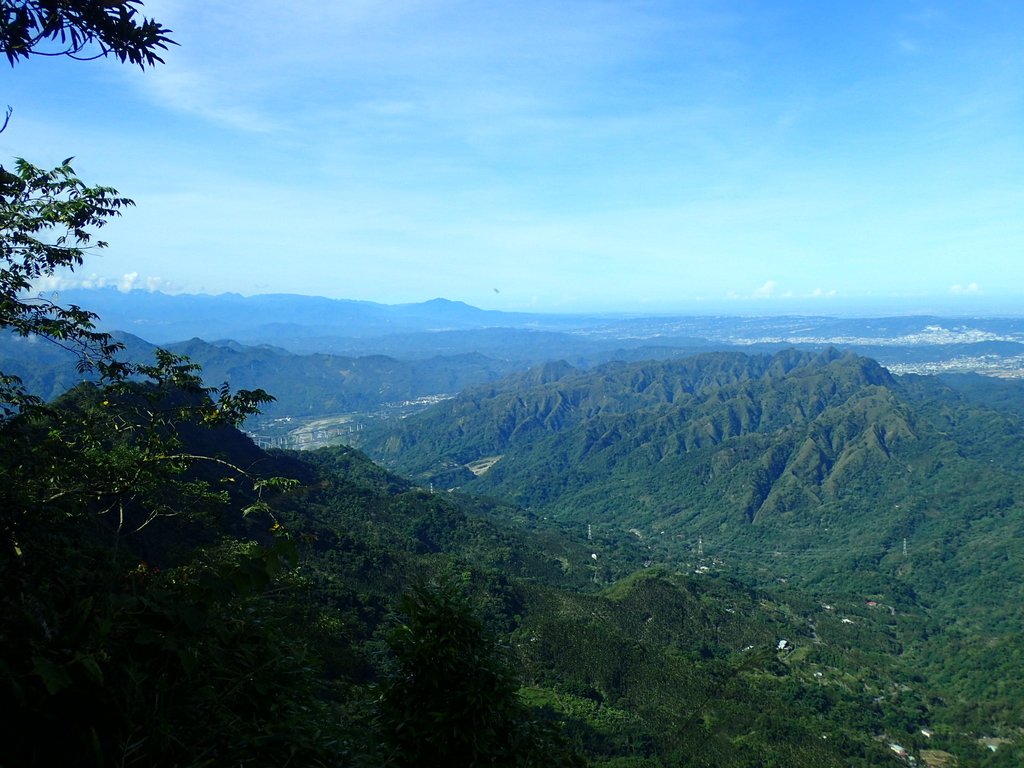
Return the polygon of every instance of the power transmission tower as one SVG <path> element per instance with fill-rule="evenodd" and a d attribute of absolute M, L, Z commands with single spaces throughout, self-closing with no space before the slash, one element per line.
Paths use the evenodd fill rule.
<path fill-rule="evenodd" d="M 698 557 L 704 557 L 703 544 L 703 540 L 702 536 L 698 536 Z"/>

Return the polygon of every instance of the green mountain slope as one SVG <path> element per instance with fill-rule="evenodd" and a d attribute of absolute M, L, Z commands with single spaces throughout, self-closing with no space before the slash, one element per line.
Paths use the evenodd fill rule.
<path fill-rule="evenodd" d="M 375 411 L 383 405 L 432 395 L 449 394 L 499 378 L 518 369 L 516 364 L 473 353 L 402 361 L 378 354 L 359 357 L 318 354 L 299 355 L 268 345 L 247 346 L 230 341 L 211 343 L 195 338 L 165 345 L 166 350 L 183 355 L 202 367 L 204 380 L 212 387 L 227 382 L 234 388 L 262 388 L 275 394 L 276 400 L 265 407 L 263 415 L 316 416 Z M 0 356 L 8 373 L 20 377 L 29 391 L 45 399 L 54 399 L 84 378 L 77 368 L 78 358 L 68 351 L 38 338 L 25 339 L 9 334 L 0 334 Z M 157 347 L 135 336 L 116 333 L 116 338 L 127 346 L 122 358 L 137 362 L 147 361 Z"/>
<path fill-rule="evenodd" d="M 288 501 L 290 527 L 312 543 L 303 565 L 318 596 L 349 617 L 347 630 L 366 675 L 373 677 L 372 648 L 391 599 L 413 577 L 460 571 L 480 611 L 501 636 L 518 671 L 525 700 L 563 725 L 563 733 L 597 765 L 627 758 L 649 766 L 757 766 L 769 758 L 779 763 L 823 766 L 888 765 L 890 760 L 877 735 L 908 730 L 919 722 L 918 697 L 910 711 L 878 704 L 874 699 L 901 678 L 897 663 L 888 656 L 887 630 L 870 615 L 860 618 L 857 650 L 850 650 L 848 636 L 822 640 L 804 615 L 818 607 L 799 595 L 780 599 L 725 579 L 711 580 L 679 576 L 662 569 L 641 570 L 598 592 L 593 579 L 604 583 L 629 569 L 631 551 L 612 553 L 604 566 L 607 542 L 563 535 L 509 505 L 416 488 L 379 468 L 357 452 L 339 447 L 295 456 L 316 471 L 317 481 Z M 600 566 L 589 553 L 596 547 L 602 550 Z M 777 651 L 780 638 L 788 639 L 786 651 Z"/>
<path fill-rule="evenodd" d="M 811 590 L 824 600 L 872 601 L 903 620 L 893 649 L 940 691 L 946 718 L 978 727 L 1017 723 L 1024 712 L 1006 686 L 1024 688 L 1024 670 L 1009 661 L 1024 650 L 1017 634 L 1024 597 L 1020 563 L 1024 562 L 1024 433 L 1016 414 L 984 408 L 979 400 L 926 377 L 895 378 L 871 360 L 831 350 L 821 354 L 789 351 L 770 356 L 714 354 L 670 362 L 607 366 L 592 373 L 559 370 L 469 392 L 394 426 L 390 432 L 362 434 L 366 451 L 415 478 L 512 499 L 539 515 L 590 528 L 606 542 L 630 540 L 645 547 L 649 561 L 679 570 L 734 574 L 764 585 L 783 582 Z M 989 662 L 1000 658 L 998 681 Z"/>
<path fill-rule="evenodd" d="M 341 447 L 306 454 L 264 453 L 232 428 L 177 428 L 181 454 L 211 457 L 180 476 L 176 495 L 150 482 L 144 495 L 128 493 L 125 520 L 147 520 L 152 504 L 161 513 L 137 533 L 121 532 L 123 519 L 88 496 L 80 509 L 36 497 L 29 482 L 9 486 L 8 522 L 18 531 L 0 562 L 10 582 L 0 636 L 9 684 L 3 694 L 19 701 L 16 734 L 3 748 L 20 765 L 57 753 L 74 763 L 92 740 L 96 764 L 114 764 L 125 749 L 153 764 L 185 764 L 193 744 L 207 757 L 241 764 L 272 748 L 305 764 L 379 765 L 400 742 L 414 752 L 418 745 L 398 739 L 395 716 L 434 733 L 432 711 L 402 713 L 401 700 L 380 695 L 416 681 L 402 673 L 398 650 L 423 641 L 442 654 L 456 652 L 446 643 L 466 642 L 451 664 L 483 673 L 512 665 L 512 691 L 473 704 L 485 715 L 493 705 L 539 739 L 553 727 L 595 766 L 884 766 L 893 763 L 886 739 L 908 741 L 922 724 L 937 728 L 935 743 L 981 765 L 982 747 L 957 741 L 962 728 L 935 719 L 943 710 L 909 665 L 911 641 L 936 628 L 925 609 L 870 608 L 849 597 L 827 606 L 786 584 L 756 590 L 709 568 L 694 575 L 641 564 L 653 554 L 644 538 L 560 530 L 553 522 L 507 503 L 417 487 L 379 467 L 358 451 Z M 47 419 L 61 420 L 64 409 L 114 424 L 107 444 L 93 446 L 83 467 L 105 472 L 133 445 L 119 412 L 145 400 L 119 400 L 96 388 L 84 387 L 32 423 L 14 422 L 4 429 L 3 471 L 25 475 L 27 457 L 45 463 Z M 464 593 L 490 631 L 473 629 L 465 606 L 436 603 L 452 620 L 435 635 L 410 635 L 410 616 L 395 597 L 430 581 L 446 583 Z M 266 496 L 273 517 L 237 513 L 255 500 L 255 476 L 270 473 L 298 481 Z M 76 713 L 73 741 L 46 741 L 43 734 Z M 562 365 L 530 377 L 544 387 L 577 375 Z M 450 711 L 462 703 L 420 690 L 429 704 Z M 999 649 L 1008 679 L 1013 680 L 1012 644 Z M 21 515 L 19 505 L 42 505 L 49 514 Z M 946 683 L 951 691 L 977 682 L 971 677 Z M 417 626 L 432 627 L 429 600 Z M 77 416 L 63 436 L 78 440 Z M 211 509 L 191 508 L 187 490 Z M 1012 760 L 1014 748 L 1008 744 L 999 757 Z"/>
<path fill-rule="evenodd" d="M 872 361 L 832 350 L 822 354 L 786 352 L 771 356 L 715 354 L 662 363 L 610 365 L 591 373 L 553 365 L 466 394 L 398 423 L 389 431 L 367 431 L 358 438 L 368 452 L 413 478 L 499 495 L 561 519 L 640 528 L 671 528 L 675 533 L 743 535 L 756 541 L 770 535 L 792 546 L 877 546 L 879 553 L 927 523 L 918 508 L 940 493 L 946 507 L 962 503 L 981 510 L 1015 504 L 1016 473 L 1024 466 L 1024 443 L 1015 417 L 974 406 L 940 383 L 901 383 Z"/>

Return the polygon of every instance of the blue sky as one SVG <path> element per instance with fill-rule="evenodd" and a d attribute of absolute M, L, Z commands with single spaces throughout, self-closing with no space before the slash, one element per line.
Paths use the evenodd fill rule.
<path fill-rule="evenodd" d="M 85 181 L 114 185 L 138 204 L 104 232 L 111 247 L 56 283 L 88 282 L 186 292 L 300 293 L 398 303 L 444 296 L 488 308 L 555 311 L 799 312 L 1024 310 L 1024 4 L 1017 2 L 728 2 L 534 2 L 230 0 L 147 1 L 145 11 L 173 29 L 180 46 L 167 52 L 165 65 L 145 72 L 110 61 L 31 60 L 0 71 L 2 94 L 16 111 L 0 141 L 0 159 L 23 156 L 39 164 L 55 164 L 70 154 Z"/>

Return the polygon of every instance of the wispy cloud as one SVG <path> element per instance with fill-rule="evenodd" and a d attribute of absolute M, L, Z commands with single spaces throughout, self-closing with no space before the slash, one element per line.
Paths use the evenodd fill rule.
<path fill-rule="evenodd" d="M 901 52 L 909 54 L 917 54 L 921 49 L 920 43 L 916 40 L 904 37 L 903 37 L 898 40 L 898 45 Z"/>
<path fill-rule="evenodd" d="M 635 6 L 586 3 L 495 2 L 485 12 L 469 4 L 444 0 L 409 0 L 389 3 L 226 0 L 207 4 L 157 2 L 151 10 L 173 28 L 183 44 L 169 53 L 166 67 L 157 68 L 142 89 L 157 104 L 245 131 L 275 130 L 285 126 L 304 131 L 312 142 L 332 129 L 318 118 L 343 110 L 363 120 L 409 118 L 423 131 L 423 116 L 461 126 L 468 134 L 509 119 L 561 118 L 586 105 L 590 119 L 602 119 L 588 109 L 615 94 L 618 101 L 625 93 L 621 85 L 639 83 L 652 63 L 652 53 L 670 41 L 695 70 L 718 38 L 710 32 L 736 23 L 724 14 L 704 11 L 698 2 L 685 14 L 671 13 L 655 4 L 645 11 Z M 643 100 L 649 89 L 631 87 L 631 98 Z M 619 109 L 609 111 L 609 118 L 622 115 Z"/>
<path fill-rule="evenodd" d="M 254 99 L 238 91 L 237 79 L 183 67 L 156 69 L 146 83 L 146 94 L 162 107 L 182 112 L 237 130 L 248 132 L 269 132 L 281 126 L 280 116 L 271 111 L 264 110 L 254 104 Z"/>

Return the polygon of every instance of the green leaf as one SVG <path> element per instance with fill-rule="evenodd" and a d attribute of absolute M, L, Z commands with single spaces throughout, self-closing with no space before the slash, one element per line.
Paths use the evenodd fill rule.
<path fill-rule="evenodd" d="M 78 658 L 79 662 L 93 681 L 99 684 L 103 683 L 104 678 L 103 671 L 92 654 Z"/>
<path fill-rule="evenodd" d="M 53 695 L 70 686 L 72 682 L 71 678 L 61 666 L 44 657 L 36 655 L 33 659 L 33 671 L 43 682 L 49 693 Z"/>

